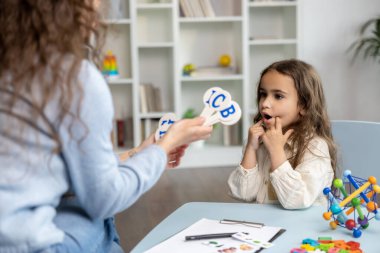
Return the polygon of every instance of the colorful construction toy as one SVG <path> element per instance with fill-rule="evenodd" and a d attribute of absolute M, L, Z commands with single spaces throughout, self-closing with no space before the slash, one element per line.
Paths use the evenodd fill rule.
<path fill-rule="evenodd" d="M 324 220 L 332 220 L 330 223 L 330 227 L 334 230 L 338 225 L 352 231 L 354 237 L 357 238 L 362 235 L 362 230 L 368 228 L 370 219 L 380 220 L 380 216 L 376 200 L 377 193 L 380 193 L 380 187 L 376 183 L 376 177 L 370 176 L 367 180 L 352 176 L 351 171 L 345 170 L 343 179 L 335 179 L 332 185 L 336 188 L 333 193 L 330 188 L 324 188 L 323 193 L 327 196 L 329 205 L 327 212 L 323 213 Z M 350 194 L 346 193 L 348 189 Z"/>
<path fill-rule="evenodd" d="M 103 60 L 103 75 L 108 79 L 114 79 L 119 77 L 119 75 L 116 57 L 113 53 L 113 52 L 109 50 L 106 54 Z"/>

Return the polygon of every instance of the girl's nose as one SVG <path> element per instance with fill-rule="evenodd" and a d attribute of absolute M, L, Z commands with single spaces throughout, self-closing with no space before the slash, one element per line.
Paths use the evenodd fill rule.
<path fill-rule="evenodd" d="M 262 107 L 265 108 L 271 108 L 271 102 L 269 96 L 268 96 L 264 98 L 262 98 Z"/>

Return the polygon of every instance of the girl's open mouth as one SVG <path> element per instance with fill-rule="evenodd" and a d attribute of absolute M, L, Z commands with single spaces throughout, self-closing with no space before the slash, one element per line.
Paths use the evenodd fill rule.
<path fill-rule="evenodd" d="M 267 114 L 263 114 L 263 118 L 267 120 L 269 120 L 273 117 Z"/>

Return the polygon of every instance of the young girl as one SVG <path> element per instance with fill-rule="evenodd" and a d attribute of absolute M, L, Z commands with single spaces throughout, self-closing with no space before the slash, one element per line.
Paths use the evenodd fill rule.
<path fill-rule="evenodd" d="M 164 137 L 154 144 L 153 135 L 138 147 L 124 154 L 119 158 L 114 154 L 110 137 L 112 129 L 113 109 L 109 88 L 101 74 L 91 62 L 86 60 L 88 55 L 96 57 L 100 47 L 93 48 L 89 38 L 99 38 L 99 16 L 96 9 L 97 0 L 0 0 L 0 7 L 0 252 L 71 252 L 122 252 L 114 226 L 112 216 L 130 206 L 159 179 L 169 161 L 171 166 L 178 165 L 186 145 L 193 141 L 209 137 L 213 127 L 202 126 L 204 119 L 200 118 L 179 121 L 172 125 Z"/>
<path fill-rule="evenodd" d="M 230 174 L 228 182 L 232 195 L 237 198 L 246 201 L 254 201 L 258 203 L 275 203 L 280 202 L 285 209 L 295 209 L 306 208 L 314 204 L 321 204 L 326 201 L 322 191 L 325 187 L 331 185 L 336 165 L 336 149 L 333 141 L 329 119 L 327 113 L 322 85 L 319 76 L 311 65 L 298 60 L 285 60 L 271 64 L 262 72 L 258 86 L 257 93 L 258 112 L 254 119 L 254 125 L 250 127 L 248 139 L 240 166 Z"/>

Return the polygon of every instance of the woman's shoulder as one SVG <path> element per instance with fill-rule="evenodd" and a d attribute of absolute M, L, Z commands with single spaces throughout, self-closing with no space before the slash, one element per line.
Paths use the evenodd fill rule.
<path fill-rule="evenodd" d="M 100 81 L 105 84 L 105 80 L 103 76 L 96 66 L 91 62 L 87 60 L 82 60 L 79 73 L 79 77 L 82 81 L 84 79 L 94 81 Z"/>
<path fill-rule="evenodd" d="M 108 93 L 109 88 L 106 81 L 101 73 L 95 65 L 91 62 L 87 60 L 82 60 L 79 73 L 79 80 L 83 86 L 83 87 L 86 92 L 101 94 Z"/>
<path fill-rule="evenodd" d="M 87 60 L 83 60 L 80 67 L 79 74 L 79 82 L 82 87 L 83 91 L 83 99 L 81 99 L 82 105 L 90 110 L 96 107 L 99 111 L 101 107 L 108 113 L 113 113 L 112 98 L 110 89 L 105 79 L 102 74 L 97 68 L 94 64 Z"/>

